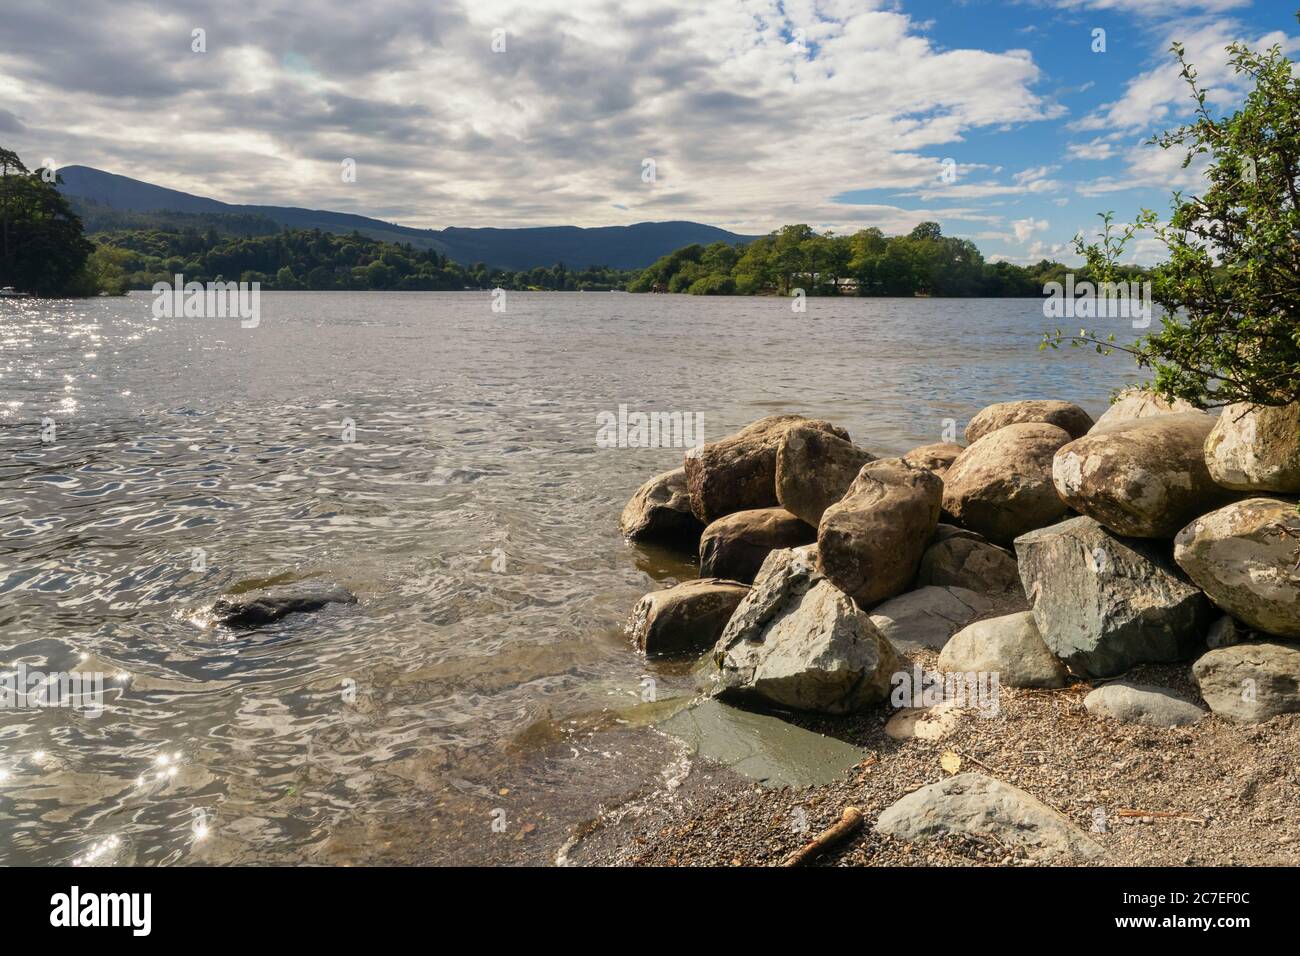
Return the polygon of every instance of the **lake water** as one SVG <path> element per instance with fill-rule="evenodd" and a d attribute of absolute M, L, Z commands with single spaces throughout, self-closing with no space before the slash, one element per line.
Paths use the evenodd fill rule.
<path fill-rule="evenodd" d="M 1046 321 L 1036 300 L 813 299 L 801 315 L 785 299 L 509 292 L 505 312 L 493 312 L 490 293 L 264 293 L 257 329 L 220 319 L 153 319 L 150 295 L 72 302 L 0 301 L 0 662 L 8 669 L 107 674 L 101 716 L 64 707 L 0 709 L 0 864 L 547 862 L 598 809 L 648 796 L 685 769 L 670 743 L 626 716 L 652 678 L 660 698 L 690 692 L 684 667 L 639 661 L 622 628 L 644 591 L 694 573 L 687 559 L 623 542 L 616 525 L 623 503 L 646 477 L 680 464 L 681 449 L 597 448 L 597 414 L 619 410 L 696 413 L 711 440 L 765 415 L 792 411 L 835 421 L 877 455 L 936 441 L 991 401 L 1065 397 L 1098 414 L 1114 389 L 1137 376 L 1125 357 L 1036 349 Z M 319 574 L 353 589 L 360 601 L 244 633 L 205 628 L 195 611 L 229 588 Z M 1112 328 L 1128 341 L 1127 319 Z"/>

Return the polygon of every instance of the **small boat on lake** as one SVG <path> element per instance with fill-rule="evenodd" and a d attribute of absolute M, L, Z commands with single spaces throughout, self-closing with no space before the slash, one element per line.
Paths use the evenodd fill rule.
<path fill-rule="evenodd" d="M 18 292 L 11 286 L 0 288 L 0 298 L 30 298 L 32 293 L 24 292 Z"/>

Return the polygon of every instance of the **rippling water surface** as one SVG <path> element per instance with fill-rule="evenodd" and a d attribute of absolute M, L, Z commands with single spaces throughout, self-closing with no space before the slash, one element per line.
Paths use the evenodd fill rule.
<path fill-rule="evenodd" d="M 509 862 L 549 860 L 583 821 L 682 772 L 681 756 L 633 717 L 649 676 L 663 698 L 691 690 L 684 668 L 639 662 L 622 631 L 628 611 L 643 591 L 693 573 L 689 559 L 624 543 L 616 532 L 620 507 L 644 478 L 680 463 L 680 449 L 598 449 L 595 416 L 619 408 L 700 413 L 709 439 L 764 415 L 790 411 L 832 419 L 877 454 L 940 440 L 946 418 L 960 422 L 991 401 L 1036 397 L 1073 398 L 1095 413 L 1133 371 L 1122 358 L 1036 350 L 1046 320 L 1034 300 L 810 300 L 807 314 L 793 316 L 785 299 L 510 293 L 505 313 L 493 313 L 488 293 L 263 294 L 261 326 L 244 330 L 236 320 L 152 319 L 149 296 L 65 302 L 0 301 L 0 666 L 106 674 L 102 715 L 65 707 L 0 709 L 0 863 Z M 208 628 L 196 611 L 224 591 L 315 576 L 334 578 L 360 599 L 248 633 Z"/>

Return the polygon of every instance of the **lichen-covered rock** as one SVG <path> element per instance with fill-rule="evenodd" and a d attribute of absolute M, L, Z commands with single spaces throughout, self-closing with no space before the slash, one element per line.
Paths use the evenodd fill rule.
<path fill-rule="evenodd" d="M 712 654 L 717 669 L 714 692 L 722 697 L 741 701 L 752 699 L 799 710 L 838 714 L 848 713 L 884 699 L 889 694 L 891 675 L 900 669 L 902 660 L 856 604 L 817 572 L 811 547 L 772 552 L 757 577 L 753 589 L 734 613 Z"/>
<path fill-rule="evenodd" d="M 798 415 L 778 415 L 761 419 L 732 435 L 688 453 L 684 463 L 692 511 L 699 520 L 707 524 L 736 511 L 776 506 L 776 463 L 778 447 L 786 432 L 794 427 L 805 426 L 827 431 L 847 441 L 847 432 L 827 422 L 810 420 Z"/>
<path fill-rule="evenodd" d="M 865 464 L 842 500 L 825 510 L 817 535 L 819 568 L 831 582 L 865 608 L 903 591 L 915 576 L 922 555 L 938 523 L 944 481 L 930 471 L 894 457 Z"/>
<path fill-rule="evenodd" d="M 893 646 L 904 652 L 942 648 L 953 634 L 990 608 L 991 602 L 984 595 L 959 587 L 925 587 L 896 596 L 878 605 L 870 610 L 870 619 Z"/>
<path fill-rule="evenodd" d="M 1021 592 L 1021 586 L 1018 569 L 1014 556 L 1007 550 L 992 544 L 975 535 L 970 536 L 952 535 L 931 543 L 922 556 L 914 586 L 918 588 L 929 586 L 956 586 L 982 593 Z"/>
<path fill-rule="evenodd" d="M 1234 495 L 1213 482 L 1205 463 L 1204 446 L 1214 420 L 1201 413 L 1180 413 L 1141 418 L 1097 429 L 1057 450 L 1051 472 L 1058 494 L 1073 510 L 1093 518 L 1117 534 L 1133 537 L 1170 538 L 1191 519 L 1228 501 Z"/>
<path fill-rule="evenodd" d="M 875 826 L 877 832 L 910 842 L 932 840 L 951 834 L 994 837 L 1005 846 L 1021 848 L 1031 859 L 1045 862 L 1095 859 L 1103 854 L 1102 847 L 1076 827 L 1065 817 L 1022 790 L 979 773 L 961 773 L 908 794 L 882 812 Z"/>
<path fill-rule="evenodd" d="M 1278 714 L 1300 711 L 1300 646 L 1270 642 L 1240 644 L 1210 651 L 1193 664 L 1193 674 L 1202 696 L 1215 714 L 1235 721 L 1252 722 L 1265 720 Z"/>
<path fill-rule="evenodd" d="M 275 622 L 290 614 L 314 612 L 330 604 L 355 604 L 357 600 L 354 594 L 338 584 L 331 582 L 309 580 L 226 595 L 216 600 L 208 613 L 213 623 L 238 628 L 254 628 Z"/>
<path fill-rule="evenodd" d="M 1027 400 L 998 403 L 988 406 L 974 416 L 965 428 L 965 438 L 969 444 L 1001 428 L 1017 423 L 1044 423 L 1054 425 L 1066 431 L 1071 438 L 1077 438 L 1087 433 L 1094 423 L 1091 417 L 1084 409 L 1072 403 L 1053 400 Z"/>
<path fill-rule="evenodd" d="M 1091 691 L 1084 699 L 1084 706 L 1092 715 L 1112 718 L 1121 722 L 1153 727 L 1172 727 L 1197 723 L 1206 713 L 1192 702 L 1165 688 L 1122 681 L 1117 681 Z"/>
<path fill-rule="evenodd" d="M 776 492 L 780 505 L 816 529 L 826 508 L 840 500 L 865 464 L 876 459 L 874 455 L 831 432 L 807 425 L 796 425 L 785 432 L 778 447 L 776 463 Z"/>
<path fill-rule="evenodd" d="M 999 683 L 1011 687 L 1034 688 L 1056 688 L 1064 685 L 1066 674 L 1064 667 L 1043 641 L 1031 612 L 1027 611 L 974 622 L 956 633 L 943 648 L 939 658 L 939 669 L 943 672 L 997 673 Z"/>
<path fill-rule="evenodd" d="M 1091 518 L 1079 517 L 1023 535 L 1015 543 L 1022 583 L 1045 644 L 1076 672 L 1096 677 L 1115 676 L 1140 663 L 1171 662 L 1190 658 L 1201 646 L 1210 615 L 1209 602 L 1171 560 L 1163 543 L 1115 536 Z"/>
<path fill-rule="evenodd" d="M 1254 406 L 1239 404 L 1227 406 L 1216 420 L 1204 446 L 1207 467 L 1214 481 L 1227 488 L 1242 491 L 1292 493 L 1300 492 L 1300 402 L 1282 406 Z"/>
<path fill-rule="evenodd" d="M 1293 501 L 1259 497 L 1238 501 L 1196 518 L 1176 535 L 1174 553 L 1176 562 L 1215 604 L 1251 628 L 1280 637 L 1300 639 L 1300 572 L 1296 568 L 1296 550 L 1300 545 L 1300 516 Z"/>
<path fill-rule="evenodd" d="M 940 477 L 944 477 L 956 458 L 965 450 L 963 446 L 955 443 L 942 442 L 924 445 L 913 449 L 902 456 L 904 460 L 914 465 L 928 469 Z"/>
<path fill-rule="evenodd" d="M 704 526 L 692 513 L 684 468 L 678 468 L 655 476 L 641 486 L 624 507 L 620 520 L 620 529 L 624 536 L 632 540 L 656 541 L 671 544 L 696 546 Z"/>
<path fill-rule="evenodd" d="M 1121 422 L 1160 415 L 1190 412 L 1205 414 L 1181 398 L 1170 402 L 1145 389 L 1139 388 L 1129 388 L 1120 392 L 1105 413 L 1100 416 L 1093 427 L 1095 431 Z"/>
<path fill-rule="evenodd" d="M 957 459 L 944 477 L 943 509 L 963 526 L 977 532 L 996 544 L 1008 544 L 1020 534 L 1056 522 L 1068 512 L 1052 484 L 1052 461 L 1057 449 L 1069 442 L 1070 435 L 1058 426 L 1042 423 L 1015 423 L 997 429 L 970 445 Z"/>
<path fill-rule="evenodd" d="M 812 543 L 816 538 L 816 530 L 783 508 L 774 507 L 736 512 L 709 524 L 701 537 L 699 548 L 701 575 L 725 578 L 746 583 L 751 582 L 769 553 L 776 549 L 796 547 Z"/>
<path fill-rule="evenodd" d="M 702 652 L 714 646 L 734 611 L 749 591 L 748 587 L 737 582 L 713 578 L 706 578 L 689 581 L 645 595 L 634 609 L 629 629 L 636 646 L 648 656 L 685 654 Z"/>

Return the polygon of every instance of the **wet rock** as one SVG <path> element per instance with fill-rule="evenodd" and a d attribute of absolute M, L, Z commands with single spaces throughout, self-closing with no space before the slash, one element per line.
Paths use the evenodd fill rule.
<path fill-rule="evenodd" d="M 699 520 L 707 524 L 736 511 L 776 506 L 776 461 L 778 447 L 786 432 L 795 426 L 808 426 L 829 432 L 847 441 L 850 437 L 844 430 L 823 421 L 810 420 L 798 415 L 778 415 L 762 419 L 719 441 L 707 444 L 686 456 L 685 467 L 692 511 Z"/>
<path fill-rule="evenodd" d="M 637 647 L 648 656 L 698 653 L 709 649 L 716 643 L 732 614 L 749 591 L 748 587 L 738 582 L 712 578 L 689 581 L 645 595 L 634 609 L 630 630 Z"/>
<path fill-rule="evenodd" d="M 775 507 L 735 512 L 710 524 L 703 533 L 699 546 L 701 575 L 725 578 L 746 583 L 751 582 L 770 552 L 777 549 L 803 546 L 816 540 L 816 530 L 783 508 Z"/>
<path fill-rule="evenodd" d="M 1064 686 L 1066 673 L 1064 668 L 1042 639 L 1032 613 L 1027 611 L 974 622 L 956 633 L 943 648 L 938 661 L 939 671 L 946 672 L 998 673 L 999 684 L 1023 688 L 1055 688 Z"/>
<path fill-rule="evenodd" d="M 1215 484 L 1205 464 L 1204 445 L 1215 421 L 1202 413 L 1181 413 L 1137 419 L 1094 430 L 1090 434 L 1061 448 L 1055 455 L 1051 473 L 1059 496 L 1074 510 L 1095 519 L 1117 534 L 1133 537 L 1170 538 L 1195 516 L 1224 504 L 1234 495 Z"/>
<path fill-rule="evenodd" d="M 656 541 L 671 544 L 689 545 L 693 550 L 705 526 L 691 512 L 684 467 L 654 476 L 637 490 L 624 508 L 620 520 L 620 528 L 624 536 L 632 540 Z"/>
<path fill-rule="evenodd" d="M 983 593 L 1022 593 L 1017 565 L 1014 556 L 1007 550 L 994 545 L 977 536 L 949 535 L 929 546 L 922 557 L 915 582 L 915 587 L 936 586 L 956 586 Z"/>
<path fill-rule="evenodd" d="M 1045 862 L 1095 859 L 1103 854 L 1102 847 L 1076 827 L 1066 818 L 1024 791 L 979 773 L 963 773 L 922 788 L 904 797 L 881 813 L 875 828 L 877 832 L 911 842 L 932 840 L 947 834 L 994 837 L 1005 846 L 1023 849 L 1029 858 Z"/>
<path fill-rule="evenodd" d="M 1118 423 L 1165 414 L 1190 413 L 1206 414 L 1180 398 L 1170 402 L 1145 389 L 1137 388 L 1128 388 L 1119 393 L 1108 409 L 1095 423 L 1093 430 L 1101 429 Z"/>
<path fill-rule="evenodd" d="M 1210 625 L 1206 638 L 1206 644 L 1209 649 L 1214 649 L 1231 646 L 1241 643 L 1247 639 L 1249 631 L 1245 628 L 1234 618 L 1229 615 L 1224 615 Z"/>
<path fill-rule="evenodd" d="M 962 453 L 944 477 L 943 510 L 963 526 L 977 532 L 997 544 L 1008 544 L 1019 534 L 1054 523 L 1068 512 L 1052 484 L 1052 459 L 1058 448 L 1070 441 L 1069 433 L 1057 426 L 1043 423 L 1016 423 L 997 429 L 975 442 Z"/>
<path fill-rule="evenodd" d="M 771 552 L 750 593 L 738 607 L 712 654 L 717 667 L 715 693 L 729 699 L 755 699 L 794 709 L 838 714 L 849 713 L 888 696 L 891 674 L 899 668 L 900 658 L 868 618 L 851 600 L 817 572 L 811 547 Z"/>
<path fill-rule="evenodd" d="M 954 461 L 964 450 L 963 446 L 953 443 L 942 442 L 920 446 L 908 452 L 902 456 L 904 460 L 916 466 L 928 469 L 940 477 L 944 477 Z"/>
<path fill-rule="evenodd" d="M 1251 628 L 1280 637 L 1300 639 L 1300 571 L 1296 571 L 1296 550 L 1300 545 L 1300 516 L 1293 501 L 1261 497 L 1235 502 L 1196 518 L 1176 536 L 1174 554 L 1176 562 L 1215 604 Z"/>
<path fill-rule="evenodd" d="M 965 438 L 969 444 L 1001 428 L 1017 423 L 1044 423 L 1057 426 L 1067 432 L 1071 438 L 1077 438 L 1087 433 L 1094 423 L 1091 417 L 1083 408 L 1069 402 L 1050 400 L 1028 400 L 997 403 L 986 407 L 972 418 L 965 430 Z"/>
<path fill-rule="evenodd" d="M 1194 662 L 1192 672 L 1202 696 L 1215 714 L 1233 720 L 1245 722 L 1261 721 L 1278 714 L 1300 711 L 1300 646 L 1270 642 L 1242 644 L 1210 651 Z"/>
<path fill-rule="evenodd" d="M 1224 487 L 1241 491 L 1295 493 L 1300 492 L 1300 401 L 1283 406 L 1256 406 L 1237 404 L 1227 406 L 1216 420 L 1204 446 L 1207 467 L 1213 479 Z"/>
<path fill-rule="evenodd" d="M 1194 703 L 1165 688 L 1122 681 L 1118 681 L 1093 690 L 1084 699 L 1084 707 L 1095 716 L 1108 717 L 1119 721 L 1153 727 L 1171 727 L 1193 724 L 1205 716 L 1205 712 Z"/>
<path fill-rule="evenodd" d="M 1114 676 L 1139 663 L 1179 661 L 1192 656 L 1199 648 L 1209 620 L 1209 605 L 1204 595 L 1179 571 L 1162 543 L 1115 536 L 1091 518 L 1079 517 L 1024 535 L 1015 542 L 1023 588 L 1032 605 L 1035 621 L 1048 648 L 1077 672 L 1097 677 Z"/>
<path fill-rule="evenodd" d="M 222 596 L 209 609 L 213 623 L 238 628 L 254 628 L 273 623 L 290 614 L 314 612 L 330 604 L 355 604 L 358 600 L 349 590 L 331 582 L 304 581 Z"/>
<path fill-rule="evenodd" d="M 816 529 L 826 508 L 840 500 L 853 482 L 864 464 L 875 460 L 875 456 L 833 433 L 807 425 L 796 425 L 785 432 L 777 451 L 775 484 L 777 498 L 782 506 Z"/>
<path fill-rule="evenodd" d="M 892 645 L 901 651 L 909 652 L 925 648 L 937 649 L 943 647 L 955 632 L 986 611 L 991 605 L 987 598 L 973 591 L 958 587 L 925 587 L 902 594 L 878 605 L 870 611 L 870 619 Z"/>
<path fill-rule="evenodd" d="M 868 607 L 903 591 L 915 576 L 922 555 L 937 526 L 944 482 L 930 471 L 896 458 L 867 463 L 861 470 L 842 500 L 826 509 L 817 533 L 820 569 L 832 583 L 854 599 L 860 607 Z"/>

